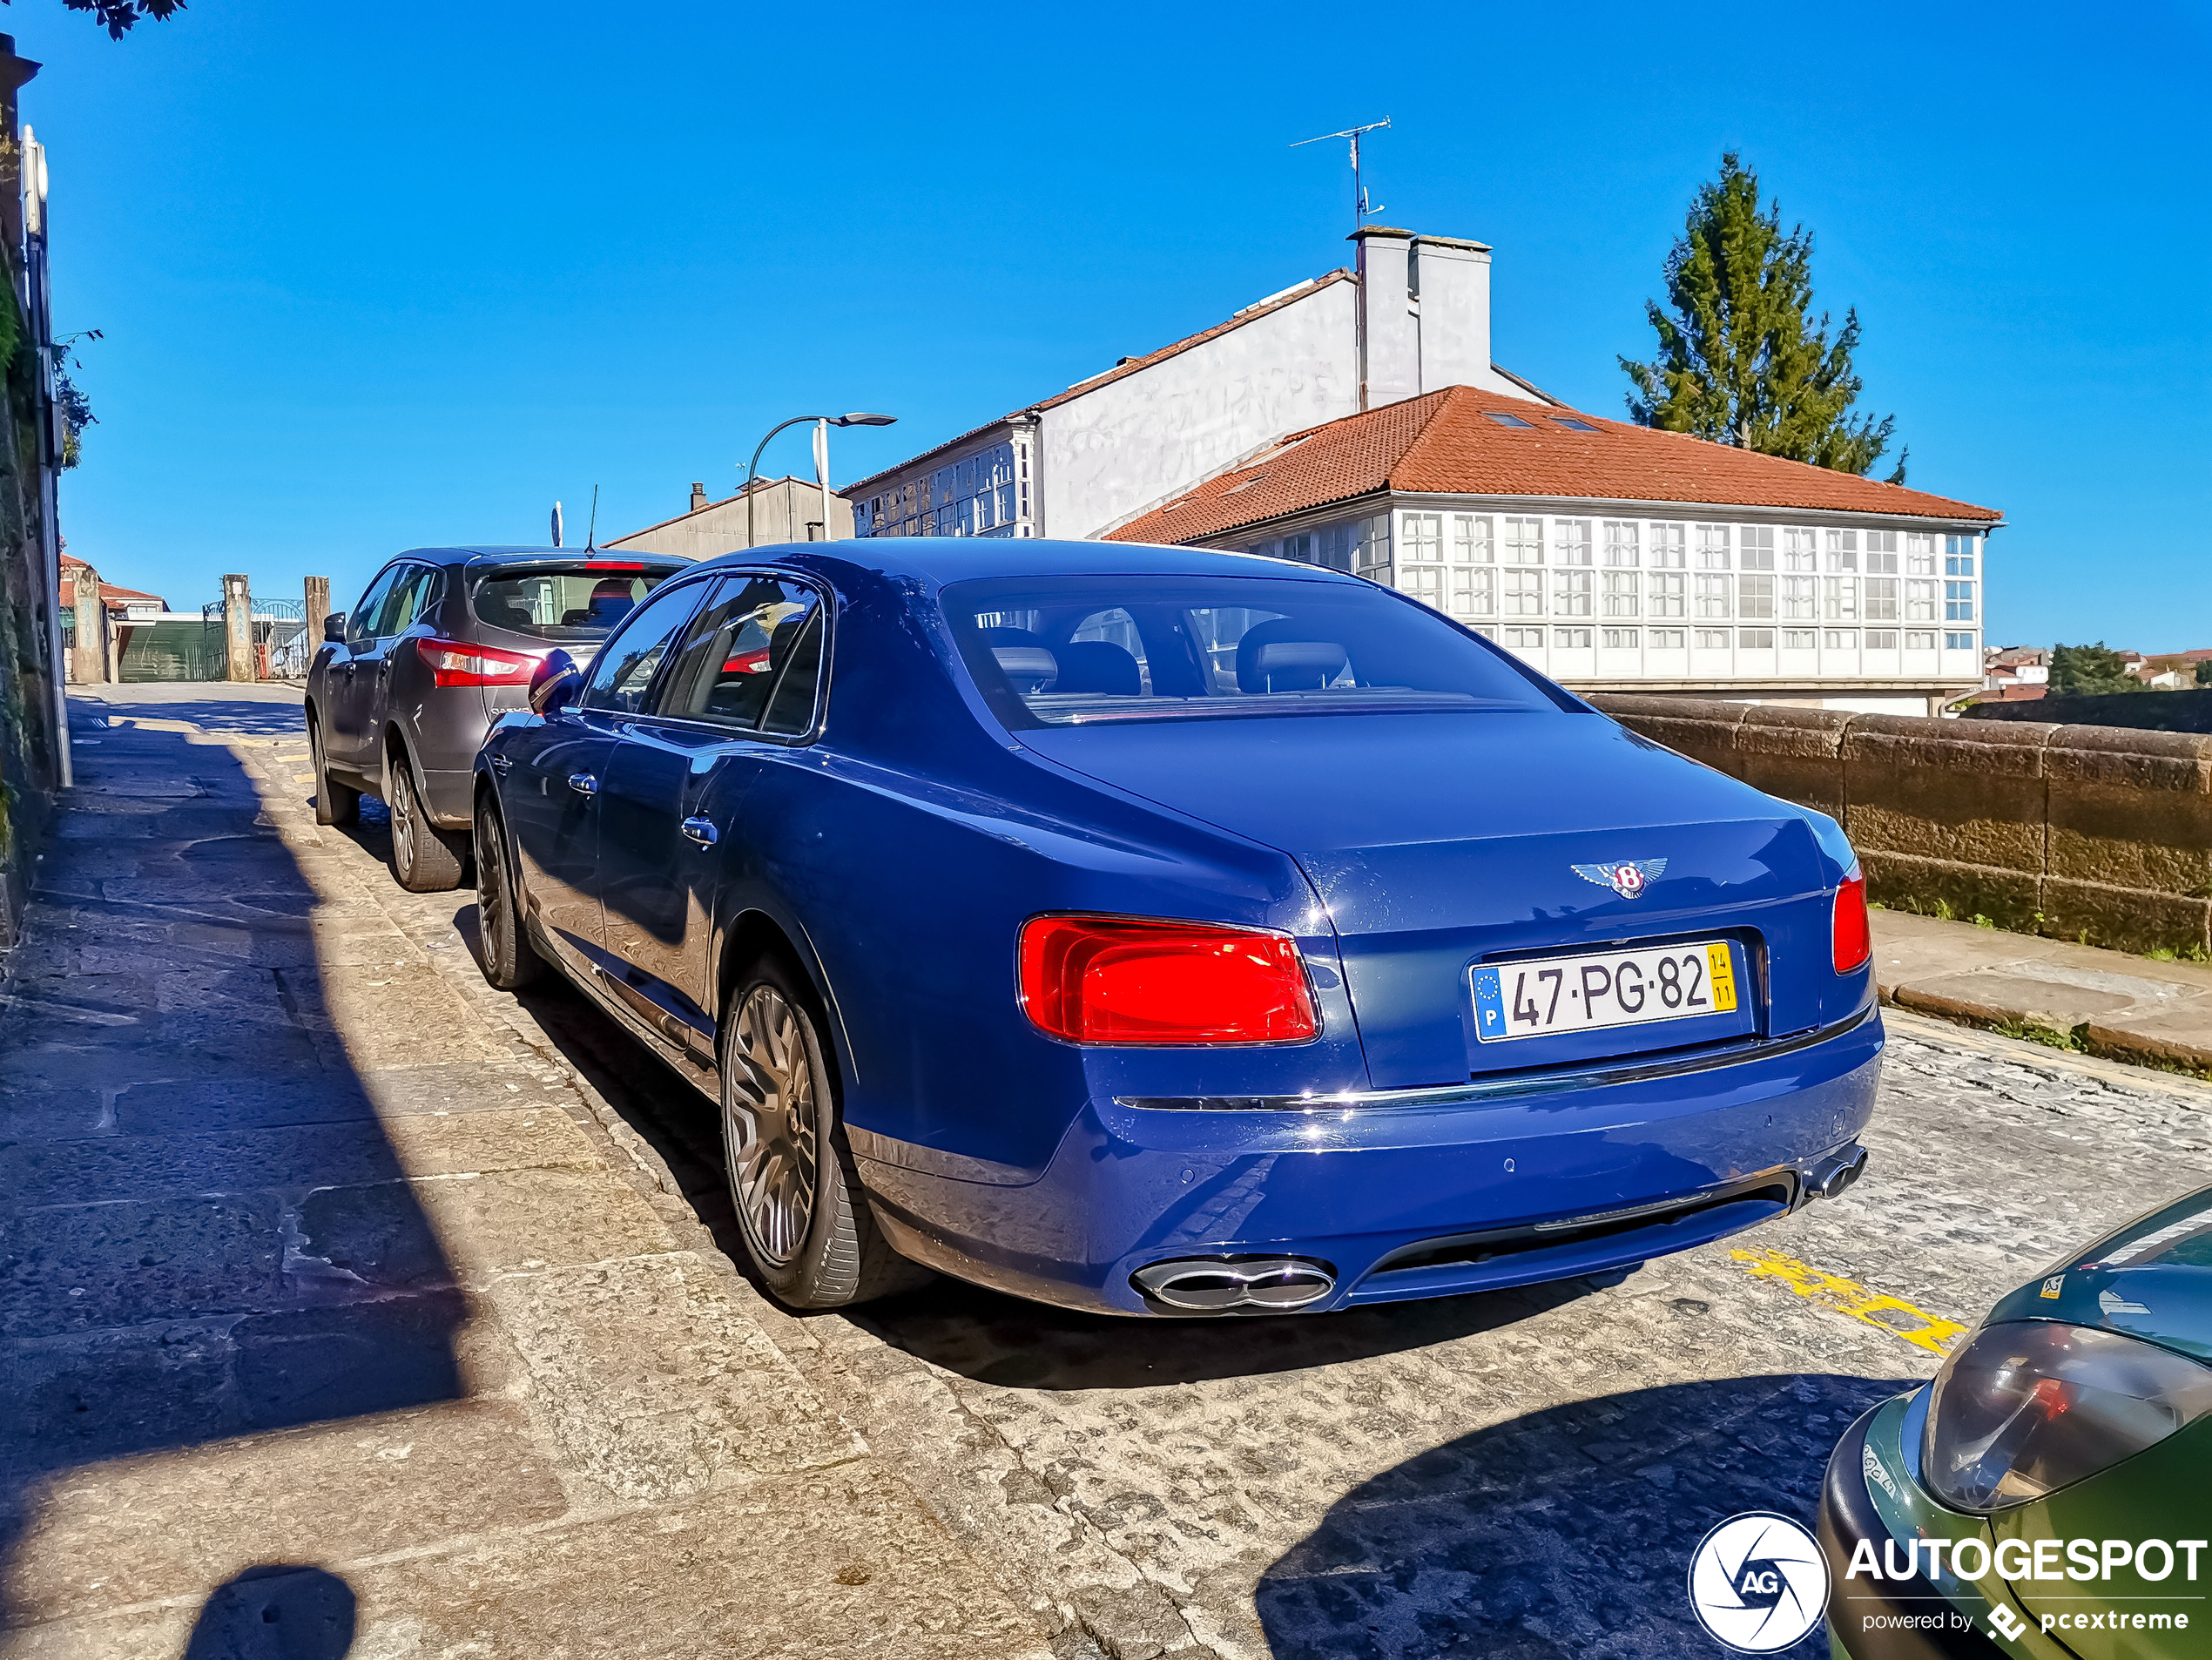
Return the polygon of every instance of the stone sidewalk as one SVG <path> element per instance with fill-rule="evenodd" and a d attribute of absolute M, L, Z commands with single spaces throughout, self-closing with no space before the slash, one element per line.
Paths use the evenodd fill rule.
<path fill-rule="evenodd" d="M 356 843 L 313 823 L 296 690 L 111 687 L 72 701 L 78 785 L 41 863 L 38 897 L 0 1003 L 0 1655 L 600 1657 L 609 1655 L 1047 1657 L 1046 1638 L 785 1356 L 688 1213 L 640 1176 L 564 1069 L 471 1009 L 451 928 L 421 939 L 382 903 L 394 888 Z"/>
<path fill-rule="evenodd" d="M 2212 1074 L 2212 964 L 2168 962 L 1884 908 L 1872 913 L 1877 978 L 1882 1000 L 1914 1011 L 1966 1023 L 2066 1039 L 2069 1046 L 2109 1058 Z"/>

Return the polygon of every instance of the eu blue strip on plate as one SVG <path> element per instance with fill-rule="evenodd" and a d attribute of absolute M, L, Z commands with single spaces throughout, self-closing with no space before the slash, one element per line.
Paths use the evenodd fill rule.
<path fill-rule="evenodd" d="M 1507 1031 L 1505 1006 L 1502 996 L 1500 971 L 1494 968 L 1478 969 L 1474 977 L 1474 1001 L 1478 1014 L 1480 1036 L 1485 1038 L 1506 1036 Z"/>

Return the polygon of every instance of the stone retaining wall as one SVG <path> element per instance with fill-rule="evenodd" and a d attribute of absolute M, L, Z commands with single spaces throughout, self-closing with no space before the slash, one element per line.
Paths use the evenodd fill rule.
<path fill-rule="evenodd" d="M 1709 700 L 1600 694 L 1589 701 L 1635 732 L 1766 792 L 1828 813 L 1843 821 L 1867 872 L 1871 898 L 1902 909 L 1988 918 L 2004 927 L 2130 951 L 2212 949 L 2212 736 L 2021 721 L 1961 721 Z"/>

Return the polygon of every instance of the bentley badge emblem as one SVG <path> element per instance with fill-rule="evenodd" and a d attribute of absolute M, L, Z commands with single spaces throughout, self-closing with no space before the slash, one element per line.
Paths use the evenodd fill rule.
<path fill-rule="evenodd" d="M 1657 880 L 1667 867 L 1668 860 L 1663 858 L 1637 861 L 1628 861 L 1608 864 L 1575 864 L 1571 868 L 1586 881 L 1610 887 L 1622 899 L 1634 900 L 1642 896 L 1649 882 Z"/>

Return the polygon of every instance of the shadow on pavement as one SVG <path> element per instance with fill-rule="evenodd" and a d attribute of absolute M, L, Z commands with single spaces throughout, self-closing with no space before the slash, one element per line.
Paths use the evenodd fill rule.
<path fill-rule="evenodd" d="M 356 1598 L 345 1580 L 319 1569 L 292 1564 L 270 1564 L 250 1569 L 218 1588 L 209 1597 L 193 1628 L 181 1660 L 341 1660 L 352 1645 L 356 1628 Z"/>
<path fill-rule="evenodd" d="M 1315 1660 L 1358 1654 L 1413 1657 L 1479 1655 L 1495 1660 L 1648 1660 L 1722 1651 L 1698 1627 L 1686 1598 L 1687 1569 L 1696 1544 L 1716 1523 L 1745 1510 L 1772 1510 L 1811 1526 L 1825 1461 L 1839 1434 L 1862 1411 L 1915 1382 L 1815 1373 L 1729 1379 L 1610 1394 L 1528 1414 L 1441 1445 L 1356 1488 L 1336 1502 L 1313 1532 L 1271 1565 L 1257 1586 L 1256 1607 L 1275 1660 Z M 1827 1644 L 1819 1629 L 1784 1652 L 1798 1660 L 1825 1660 Z"/>
<path fill-rule="evenodd" d="M 280 840 L 270 813 L 305 822 L 305 806 L 262 795 L 231 753 L 165 727 L 179 720 L 272 739 L 302 736 L 297 706 L 219 698 L 132 705 L 121 687 L 108 703 L 73 702 L 78 782 L 42 857 L 27 938 L 9 960 L 0 1018 L 0 1629 L 67 1611 L 23 1604 L 16 1569 L 57 1486 L 85 1464 L 455 1398 L 463 1393 L 453 1340 L 465 1314 L 452 1272 L 378 1114 L 411 1074 L 359 1071 L 332 1022 L 327 976 L 347 972 L 345 906 L 326 907 L 308 867 Z M 300 1606 L 335 1607 L 341 1584 Z M 340 1649 L 237 1650 L 319 1655 Z"/>

